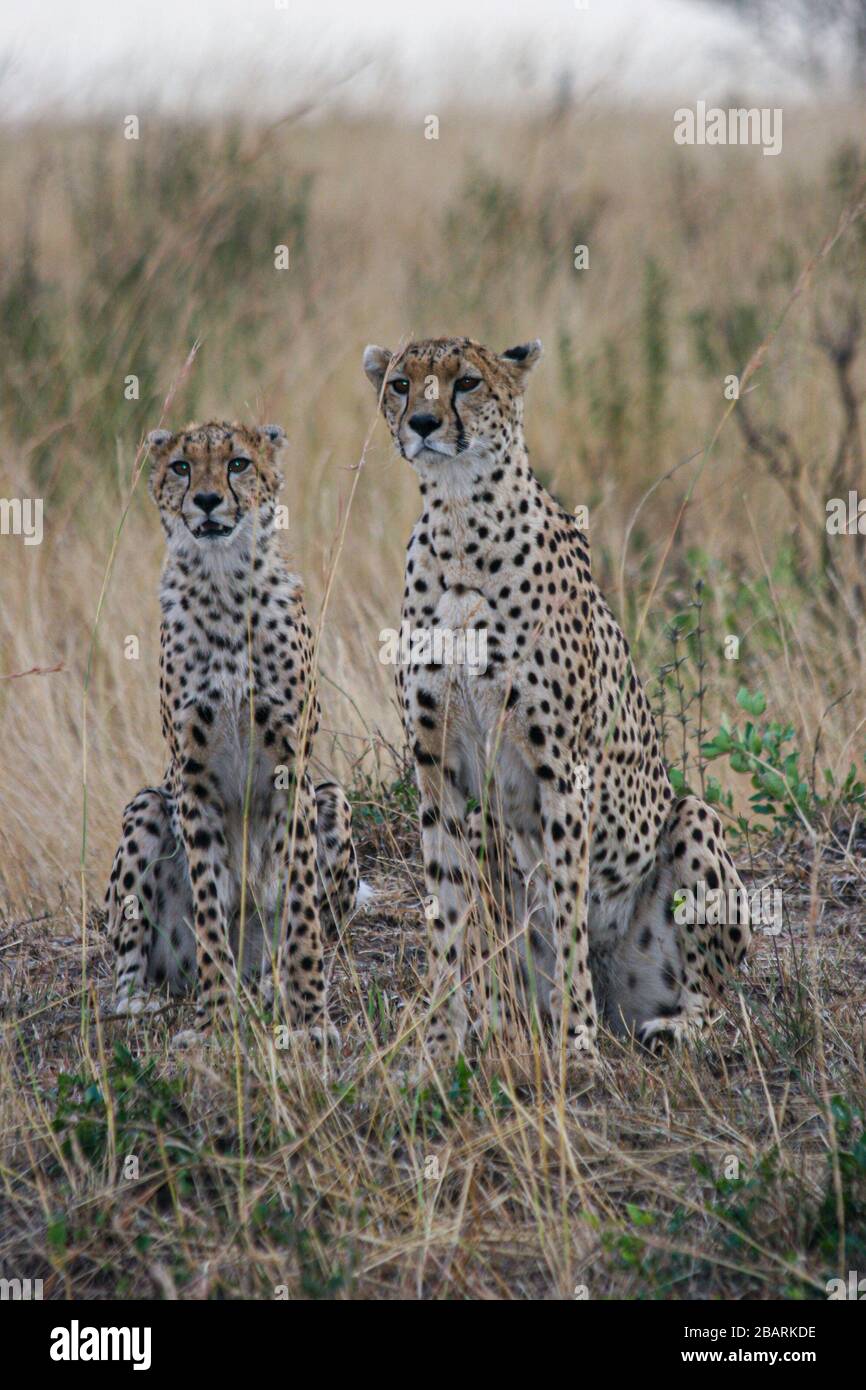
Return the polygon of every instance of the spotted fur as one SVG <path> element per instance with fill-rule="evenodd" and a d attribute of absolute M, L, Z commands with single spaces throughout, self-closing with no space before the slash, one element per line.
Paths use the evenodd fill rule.
<path fill-rule="evenodd" d="M 662 759 L 648 701 L 632 663 L 626 640 L 591 575 L 588 538 L 533 475 L 523 437 L 523 391 L 529 373 L 541 354 L 540 342 L 527 343 L 498 355 L 468 338 L 414 342 L 398 355 L 370 346 L 363 359 L 396 445 L 419 475 L 423 510 L 408 544 L 402 617 L 411 629 L 483 630 L 487 639 L 487 667 L 419 661 L 397 670 L 405 724 L 415 761 L 427 892 L 434 901 L 430 932 L 431 1052 L 442 1055 L 463 1046 L 467 1023 L 466 986 L 490 1010 L 494 961 L 514 954 L 538 1017 L 555 1022 L 566 1055 L 595 1053 L 599 1011 L 612 1029 L 650 1040 L 662 1032 L 688 1036 L 706 1023 L 730 965 L 741 961 L 749 940 L 748 913 L 740 897 L 736 919 L 724 927 L 678 928 L 671 912 L 674 890 L 704 881 L 722 888 L 741 888 L 715 813 L 692 796 L 676 801 Z M 486 897 L 500 904 L 500 941 L 482 940 L 480 975 L 465 941 L 474 906 Z M 506 1025 L 512 1009 L 499 1009 Z"/>
<path fill-rule="evenodd" d="M 124 810 L 122 834 L 107 893 L 109 927 L 116 954 L 117 1011 L 133 1013 L 158 1001 L 147 990 L 165 985 L 175 992 L 197 986 L 196 1030 L 203 1033 L 222 1013 L 237 984 L 237 967 L 246 976 L 260 973 L 281 998 L 294 1025 L 317 1032 L 327 1026 L 321 921 L 343 919 L 354 904 L 358 883 L 349 802 L 333 781 L 314 786 L 308 764 L 319 720 L 311 637 L 299 578 L 289 572 L 280 553 L 275 526 L 283 430 L 214 423 L 151 434 L 150 492 L 159 509 L 168 547 L 159 591 L 162 611 L 160 705 L 169 764 L 161 785 L 142 789 Z"/>

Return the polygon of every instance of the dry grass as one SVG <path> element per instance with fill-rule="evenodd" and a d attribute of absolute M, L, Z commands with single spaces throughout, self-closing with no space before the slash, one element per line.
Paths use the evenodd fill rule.
<path fill-rule="evenodd" d="M 674 147 L 668 118 L 584 108 L 506 124 L 456 110 L 442 113 L 439 142 L 396 120 L 288 122 L 269 130 L 144 123 L 139 143 L 103 126 L 1 132 L 0 330 L 5 342 L 0 496 L 45 498 L 45 541 L 38 547 L 4 536 L 0 590 L 0 794 L 2 1273 L 47 1277 L 54 1293 L 271 1297 L 281 1284 L 294 1296 L 571 1297 L 580 1284 L 594 1297 L 823 1296 L 825 1278 L 864 1261 L 863 842 L 850 806 L 815 808 L 815 834 L 739 850 L 755 881 L 781 883 L 789 912 L 782 938 L 759 936 L 728 1026 L 705 1052 L 659 1064 L 607 1039 L 603 1074 L 563 1092 L 539 1062 L 534 1080 L 476 1061 L 426 1091 L 406 1083 L 421 1014 L 422 895 L 411 793 L 403 780 L 391 670 L 378 662 L 378 631 L 397 622 L 404 542 L 417 510 L 417 485 L 377 427 L 359 359 L 365 342 L 464 331 L 500 347 L 539 334 L 548 348 L 528 401 L 528 438 L 537 469 L 567 505 L 589 504 L 595 567 L 630 637 L 639 631 L 638 662 L 648 678 L 670 657 L 665 627 L 704 582 L 704 729 L 738 718 L 737 688 L 762 689 L 772 719 L 792 725 L 803 769 L 862 767 L 865 680 L 861 538 L 826 536 L 825 499 L 863 479 L 859 418 L 848 434 L 837 349 L 863 296 L 866 243 L 862 221 L 849 227 L 791 310 L 745 402 L 758 442 L 728 420 L 668 551 L 669 536 L 697 459 L 645 495 L 675 464 L 703 449 L 725 408 L 721 385 L 785 311 L 800 271 L 853 198 L 864 168 L 854 111 L 786 114 L 784 155 Z M 282 421 L 290 433 L 291 546 L 315 620 L 333 578 L 322 630 L 323 760 L 355 787 L 363 865 L 379 896 L 330 958 L 344 1050 L 327 1063 L 274 1051 L 265 1023 L 254 1020 L 227 1056 L 179 1063 L 166 1052 L 172 1016 L 134 1027 L 107 1019 L 109 968 L 98 908 L 126 799 L 162 769 L 157 703 L 159 524 L 139 486 L 121 532 L 93 645 L 86 714 L 87 818 L 83 817 L 84 690 L 96 611 L 143 431 L 154 424 L 195 338 L 202 345 L 171 406 L 171 422 L 211 415 Z M 714 768 L 739 812 L 752 789 L 726 765 Z M 858 402 L 865 382 L 857 337 L 847 377 Z M 590 245 L 590 270 L 572 269 L 575 244 Z M 290 245 L 291 270 L 274 270 L 273 247 Z M 725 660 L 723 639 L 740 636 L 740 660 Z M 128 374 L 139 377 L 140 400 L 123 398 Z M 124 659 L 126 636 L 139 637 L 140 659 Z M 139 1177 L 122 1176 L 128 1155 L 139 1158 Z M 685 745 L 695 758 L 694 704 Z"/>
<path fill-rule="evenodd" d="M 332 997 L 344 1048 L 327 1062 L 275 1048 L 267 1025 L 255 1019 L 227 1051 L 180 1063 L 166 1051 L 178 1010 L 144 1025 L 94 1020 L 97 1008 L 111 1014 L 110 962 L 102 934 L 89 932 L 85 951 L 89 993 L 85 1028 L 79 1002 L 83 943 L 74 910 L 4 932 L 0 949 L 16 946 L 14 1047 L 4 1082 L 3 1265 L 7 1274 L 47 1278 L 46 1294 L 82 1297 L 289 1297 L 656 1298 L 823 1297 L 826 1278 L 863 1260 L 864 1173 L 856 1107 L 866 1084 L 862 1027 L 865 986 L 862 921 L 848 883 L 823 873 L 819 891 L 829 904 L 811 957 L 800 921 L 790 922 L 780 938 L 758 937 L 731 1024 L 706 1050 L 659 1064 L 608 1038 L 602 1075 L 559 1089 L 539 1055 L 536 1081 L 477 1060 L 421 1092 L 406 1082 L 422 1014 L 418 974 L 423 948 L 416 904 L 422 880 L 408 826 L 397 815 L 362 843 L 380 884 L 381 898 L 370 918 L 358 918 L 333 958 Z M 760 880 L 782 882 L 793 902 L 803 887 L 767 862 Z M 833 1152 L 844 1164 L 843 1223 L 837 1224 Z M 828 1080 L 833 1094 L 837 1149 L 828 1140 Z"/>

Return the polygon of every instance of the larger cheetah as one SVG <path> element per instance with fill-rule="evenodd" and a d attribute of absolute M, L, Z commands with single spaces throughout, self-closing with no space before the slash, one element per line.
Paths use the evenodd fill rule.
<path fill-rule="evenodd" d="M 327 1022 L 320 911 L 341 920 L 354 904 L 357 882 L 349 802 L 332 781 L 314 787 L 307 765 L 319 718 L 310 635 L 299 578 L 288 571 L 280 552 L 275 524 L 283 430 L 211 423 L 148 436 L 153 463 L 148 489 L 158 506 L 168 546 L 161 584 L 161 714 L 169 761 L 162 785 L 142 789 L 124 810 L 122 834 L 107 893 L 109 927 L 117 958 L 116 1005 L 118 1012 L 136 1012 L 156 1001 L 147 991 L 165 984 L 176 993 L 197 982 L 196 1028 L 175 1040 L 184 1043 L 206 1031 L 236 985 L 237 962 L 246 976 L 263 971 L 266 987 L 276 979 L 293 1022 L 320 1035 Z"/>
<path fill-rule="evenodd" d="M 648 1041 L 663 1033 L 689 1037 L 707 1021 L 729 966 L 742 960 L 749 938 L 748 908 L 716 814 L 693 795 L 676 801 L 661 756 L 650 709 L 623 634 L 591 576 L 588 539 L 531 471 L 523 434 L 523 394 L 527 377 L 542 353 L 537 341 L 496 354 L 468 338 L 415 342 L 398 354 L 370 345 L 363 359 L 398 450 L 419 475 L 424 509 L 408 543 L 402 623 L 416 629 L 484 632 L 487 662 L 448 664 L 423 659 L 398 671 L 406 730 L 414 752 L 430 922 L 431 1052 L 440 1058 L 463 1046 L 467 1020 L 466 983 L 483 999 L 491 961 L 476 973 L 465 940 L 477 882 L 478 860 L 467 868 L 466 846 L 494 845 L 496 827 L 504 828 L 508 901 L 518 958 L 539 1018 L 554 1020 L 565 1059 L 596 1052 L 597 1007 L 612 1030 Z M 735 890 L 728 924 L 678 926 L 671 907 L 677 889 L 696 890 L 701 880 L 709 890 Z"/>

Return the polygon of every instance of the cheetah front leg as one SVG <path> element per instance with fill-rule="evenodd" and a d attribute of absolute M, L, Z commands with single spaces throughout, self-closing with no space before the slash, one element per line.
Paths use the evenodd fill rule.
<path fill-rule="evenodd" d="M 315 787 L 296 749 L 298 722 L 295 712 L 259 700 L 255 714 L 263 753 L 272 766 L 275 790 L 264 855 L 267 876 L 274 888 L 267 906 L 270 921 L 278 920 L 275 985 L 282 991 L 291 1025 L 321 1042 L 326 1034 L 332 1046 L 339 1046 L 339 1036 L 327 1016 L 320 909 L 320 881 L 317 857 L 318 805 Z M 287 776 L 287 786 L 279 780 Z"/>
<path fill-rule="evenodd" d="M 176 1034 L 172 1046 L 182 1047 L 197 1041 L 225 1016 L 227 1003 L 236 998 L 236 973 L 230 946 L 229 931 L 236 904 L 237 890 L 228 859 L 223 807 L 215 777 L 205 784 L 202 771 L 191 753 L 179 779 L 179 817 L 193 897 L 197 998 L 194 1029 Z"/>
<path fill-rule="evenodd" d="M 577 789 L 571 792 L 564 790 L 561 779 L 556 786 L 544 779 L 540 785 L 541 818 L 544 856 L 549 876 L 556 959 L 557 982 L 549 997 L 554 1024 L 558 1027 L 560 1047 L 567 1062 L 579 1057 L 594 1060 L 596 1054 L 597 1014 L 589 964 L 588 937 L 588 884 L 583 880 L 587 857 L 588 818 L 585 793 Z"/>
<path fill-rule="evenodd" d="M 316 858 L 320 892 L 320 913 L 323 935 L 327 934 L 325 924 L 338 930 L 354 910 L 358 893 L 358 866 L 352 835 L 352 814 L 350 802 L 342 788 L 333 782 L 322 782 L 315 786 L 316 812 Z"/>
<path fill-rule="evenodd" d="M 143 909 L 142 874 L 138 866 L 138 844 L 133 835 L 132 819 L 145 798 L 135 798 L 124 811 L 122 838 L 116 852 L 105 898 L 108 932 L 115 954 L 115 988 L 114 1009 L 117 1014 L 136 1014 L 148 1008 L 149 1003 L 146 991 L 146 976 L 152 930 L 151 925 Z"/>
<path fill-rule="evenodd" d="M 521 1026 L 527 994 L 520 968 L 521 933 L 527 929 L 527 900 L 513 861 L 510 845 L 506 840 L 505 824 L 501 806 L 496 800 L 483 808 L 475 806 L 466 819 L 466 839 L 478 901 L 464 949 L 467 969 L 478 1004 L 476 1025 L 486 1047 L 514 1058 L 526 1048 L 526 1039 Z"/>
<path fill-rule="evenodd" d="M 454 1060 L 464 1046 L 467 1022 L 462 973 L 465 929 L 470 908 L 466 887 L 466 874 L 471 873 L 470 858 L 462 849 L 464 802 L 457 789 L 455 772 L 446 766 L 442 770 L 441 782 L 438 770 L 423 764 L 418 767 L 421 837 L 427 895 L 433 901 L 428 916 L 428 985 L 431 1013 L 425 1038 L 426 1051 L 434 1066 Z"/>
<path fill-rule="evenodd" d="M 179 940 L 186 931 L 186 923 L 191 917 L 191 896 L 185 861 L 172 829 L 172 803 L 167 787 L 142 789 L 124 809 L 121 841 L 116 853 L 106 897 L 109 933 L 115 953 L 115 1013 L 132 1015 L 162 1007 L 165 998 L 147 993 L 150 984 L 175 986 L 182 973 L 181 961 L 169 961 L 163 969 L 153 961 L 160 931 L 168 942 Z"/>
<path fill-rule="evenodd" d="M 277 871 L 279 882 L 285 884 L 285 898 L 279 915 L 286 925 L 277 950 L 277 981 L 284 994 L 289 1019 L 294 1027 L 307 1033 L 317 1042 L 323 1042 L 326 1033 L 331 1046 L 339 1046 L 339 1035 L 328 1019 L 319 904 L 319 878 L 317 864 L 317 800 L 311 777 L 304 773 L 293 778 L 287 798 L 280 797 L 270 828 L 268 854 Z"/>

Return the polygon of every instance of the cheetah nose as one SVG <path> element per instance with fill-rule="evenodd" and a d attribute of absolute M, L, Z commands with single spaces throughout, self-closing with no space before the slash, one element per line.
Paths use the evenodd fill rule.
<path fill-rule="evenodd" d="M 222 498 L 219 494 L 213 493 L 204 494 L 200 492 L 193 497 L 194 504 L 208 516 L 221 503 Z"/>
<path fill-rule="evenodd" d="M 409 420 L 409 426 L 414 431 L 422 438 L 426 438 L 437 429 L 440 423 L 438 418 L 430 414 L 419 413 L 413 415 Z"/>

